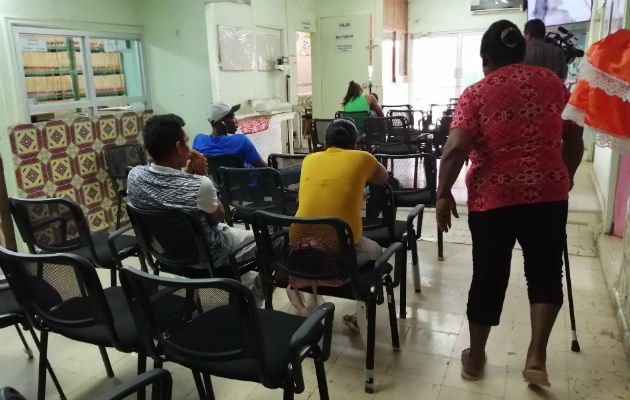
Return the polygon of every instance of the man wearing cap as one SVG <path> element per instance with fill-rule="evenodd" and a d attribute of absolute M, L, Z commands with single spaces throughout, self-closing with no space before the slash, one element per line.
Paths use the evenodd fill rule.
<path fill-rule="evenodd" d="M 209 107 L 207 116 L 213 130 L 211 135 L 199 134 L 195 137 L 193 144 L 193 149 L 198 151 L 204 155 L 215 155 L 234 154 L 240 156 L 243 160 L 246 166 L 261 167 L 266 167 L 267 163 L 261 158 L 255 147 L 246 135 L 233 135 L 237 130 L 237 121 L 235 116 L 235 112 L 240 109 L 240 104 L 232 106 L 224 102 L 214 102 Z"/>

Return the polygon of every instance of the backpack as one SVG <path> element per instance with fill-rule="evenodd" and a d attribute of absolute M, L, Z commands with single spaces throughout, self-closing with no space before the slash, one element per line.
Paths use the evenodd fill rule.
<path fill-rule="evenodd" d="M 289 264 L 293 266 L 299 266 L 299 270 L 307 274 L 316 272 L 320 273 L 325 272 L 325 269 L 334 269 L 335 261 L 333 253 L 329 251 L 322 240 L 315 238 L 303 238 L 295 245 L 291 247 L 288 260 Z M 286 288 L 288 298 L 295 307 L 300 310 L 313 310 L 317 305 L 317 287 L 339 287 L 348 283 L 351 279 L 341 279 L 337 278 L 327 279 L 311 279 L 289 275 L 288 284 Z M 298 289 L 311 288 L 312 292 L 311 298 L 311 302 L 307 304 L 304 299 L 303 293 Z"/>

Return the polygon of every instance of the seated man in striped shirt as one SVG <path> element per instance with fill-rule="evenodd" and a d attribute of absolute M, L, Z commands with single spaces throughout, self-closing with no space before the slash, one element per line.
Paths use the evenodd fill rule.
<path fill-rule="evenodd" d="M 224 218 L 224 210 L 212 181 L 207 177 L 207 168 L 204 157 L 188 146 L 189 137 L 184 128 L 184 122 L 181 117 L 173 114 L 152 116 L 146 123 L 143 131 L 144 145 L 155 162 L 150 165 L 135 166 L 130 172 L 128 177 L 127 192 L 130 203 L 139 208 L 148 209 L 177 209 L 193 211 L 199 215 L 213 259 L 214 266 L 220 268 L 229 264 L 229 255 L 244 245 L 235 255 L 238 262 L 254 259 L 255 247 L 253 232 L 230 227 L 221 222 Z M 241 278 L 245 285 L 251 288 L 259 283 L 256 272 L 249 272 Z M 244 246 L 248 242 L 252 243 Z"/>

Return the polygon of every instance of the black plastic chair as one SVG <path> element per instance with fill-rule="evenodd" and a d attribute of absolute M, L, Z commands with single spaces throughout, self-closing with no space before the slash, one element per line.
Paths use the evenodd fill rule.
<path fill-rule="evenodd" d="M 192 370 L 200 399 L 214 399 L 210 375 L 239 380 L 258 382 L 269 388 L 284 388 L 284 399 L 293 399 L 295 393 L 303 393 L 304 387 L 301 366 L 302 360 L 308 356 L 314 359 L 321 399 L 329 399 L 323 362 L 328 359 L 331 341 L 334 304 L 324 303 L 307 318 L 271 310 L 258 309 L 252 293 L 236 280 L 220 278 L 208 279 L 177 279 L 154 276 L 125 266 L 121 272 L 123 287 L 148 354 L 161 366 L 164 361 L 175 362 Z M 168 308 L 168 318 L 159 318 L 166 308 Z M 323 339 L 322 348 L 317 344 Z"/>
<path fill-rule="evenodd" d="M 392 188 L 394 204 L 396 208 L 401 207 L 414 207 L 419 204 L 423 204 L 427 207 L 435 207 L 437 198 L 436 188 L 437 186 L 437 165 L 436 158 L 433 154 L 425 153 L 416 153 L 418 154 L 398 155 L 375 154 L 375 156 L 386 168 L 391 176 L 395 179 L 399 186 Z M 438 260 L 444 260 L 443 247 L 443 233 L 437 228 Z M 417 253 L 412 250 L 412 261 L 414 268 L 419 270 L 419 259 Z M 421 226 L 418 226 L 414 240 L 418 240 L 421 235 Z M 420 293 L 419 279 L 418 284 L 414 289 Z"/>
<path fill-rule="evenodd" d="M 87 222 L 80 206 L 72 200 L 65 198 L 37 199 L 22 199 L 10 197 L 9 202 L 12 215 L 23 239 L 32 255 L 38 253 L 37 248 L 42 253 L 72 253 L 85 258 L 92 262 L 95 266 L 110 269 L 111 286 L 115 286 L 117 279 L 117 271 L 122 265 L 121 260 L 131 256 L 136 256 L 140 259 L 140 263 L 144 266 L 144 259 L 134 236 L 122 234 L 131 229 L 131 224 L 110 233 L 91 233 Z"/>
<path fill-rule="evenodd" d="M 411 132 L 405 117 L 368 117 L 365 122 L 365 132 L 366 150 L 374 154 L 378 153 L 387 154 L 406 154 L 418 152 L 419 146 L 419 142 L 412 141 Z"/>
<path fill-rule="evenodd" d="M 268 165 L 275 169 L 279 170 L 284 192 L 287 210 L 297 211 L 298 201 L 299 186 L 301 174 L 301 166 L 307 154 L 278 154 L 274 153 L 269 155 L 268 160 Z"/>
<path fill-rule="evenodd" d="M 441 159 L 445 144 L 448 138 L 450 131 L 450 127 L 453 117 L 451 116 L 444 116 L 439 119 L 437 128 L 434 134 L 433 143 L 433 153 L 435 154 L 436 158 Z"/>
<path fill-rule="evenodd" d="M 359 132 L 364 132 L 366 120 L 369 117 L 373 115 L 370 111 L 352 111 L 354 112 L 346 111 L 337 111 L 335 114 L 335 118 L 345 118 L 353 120 L 353 121 Z"/>
<path fill-rule="evenodd" d="M 127 196 L 127 178 L 130 167 L 147 164 L 146 156 L 141 145 L 136 143 L 127 143 L 127 144 L 108 147 L 104 149 L 104 155 L 108 173 L 112 182 L 112 186 L 117 197 L 117 202 L 116 229 L 120 229 L 120 224 L 122 204 L 122 199 Z"/>
<path fill-rule="evenodd" d="M 171 375 L 167 370 L 161 369 L 152 369 L 124 382 L 109 390 L 95 399 L 100 400 L 121 400 L 126 398 L 130 395 L 146 389 L 147 386 L 152 385 L 152 389 L 153 399 L 158 400 L 170 400 L 172 395 L 172 380 Z M 15 390 L 10 387 L 0 388 L 0 400 L 28 400 Z"/>
<path fill-rule="evenodd" d="M 333 119 L 321 119 L 313 118 L 311 122 L 311 136 L 312 152 L 323 151 L 325 147 L 325 136 L 328 126 Z"/>
<path fill-rule="evenodd" d="M 190 278 L 226 277 L 236 279 L 240 276 L 239 269 L 250 270 L 254 266 L 250 263 L 237 264 L 232 253 L 229 265 L 217 268 L 213 262 L 211 245 L 207 240 L 207 235 L 201 219 L 206 217 L 203 212 L 196 213 L 191 211 L 171 209 L 157 210 L 149 210 L 135 207 L 131 204 L 127 204 L 127 210 L 140 246 L 147 262 L 155 274 L 165 272 Z"/>
<path fill-rule="evenodd" d="M 14 325 L 24 346 L 27 355 L 29 359 L 33 359 L 33 354 L 19 326 L 19 323 L 23 325 L 24 329 L 31 330 L 23 310 L 19 306 L 5 279 L 0 279 L 0 329 Z"/>
<path fill-rule="evenodd" d="M 397 242 L 403 243 L 405 251 L 405 256 L 396 270 L 400 272 L 400 277 L 396 276 L 394 281 L 396 285 L 400 284 L 400 301 L 399 318 L 406 319 L 406 285 L 407 281 L 406 252 L 410 250 L 414 261 L 412 271 L 415 291 L 420 292 L 420 276 L 417 247 L 417 240 L 420 234 L 423 218 L 424 205 L 419 204 L 414 205 L 404 221 L 396 219 L 396 208 L 392 190 L 389 185 L 377 185 L 369 184 L 369 193 L 366 199 L 366 214 L 363 220 L 363 236 L 373 240 L 383 247 L 387 247 Z"/>
<path fill-rule="evenodd" d="M 220 178 L 218 172 L 219 168 L 223 167 L 240 168 L 244 168 L 244 163 L 243 159 L 239 156 L 235 154 L 226 154 L 222 155 L 206 156 L 205 157 L 208 163 L 208 173 L 212 178 L 214 182 L 218 185 L 218 190 L 220 190 L 221 185 Z"/>
<path fill-rule="evenodd" d="M 387 117 L 401 117 L 404 119 L 397 118 L 392 120 L 392 124 L 393 136 L 396 137 L 404 138 L 406 134 L 404 130 L 408 131 L 409 138 L 410 142 L 418 145 L 418 148 L 424 151 L 431 150 L 432 146 L 432 136 L 419 130 L 414 128 L 414 113 L 418 112 L 422 113 L 422 111 L 415 111 L 410 108 L 408 109 L 390 109 L 387 113 Z"/>
<path fill-rule="evenodd" d="M 281 214 L 295 214 L 296 210 L 287 210 L 282 179 L 279 171 L 270 167 L 262 168 L 231 168 L 223 167 L 218 171 L 223 187 L 221 194 L 225 205 L 227 203 L 226 213 L 235 222 L 245 223 L 247 227 L 252 221 L 253 213 L 258 210 L 265 210 Z"/>
<path fill-rule="evenodd" d="M 318 294 L 361 301 L 366 304 L 367 314 L 367 342 L 365 376 L 365 392 L 374 393 L 374 362 L 376 311 L 376 306 L 384 302 L 383 286 L 386 290 L 393 350 L 398 352 L 400 347 L 393 289 L 394 285 L 391 275 L 392 268 L 387 262 L 395 253 L 397 257 L 404 257 L 403 244 L 395 243 L 388 247 L 376 261 L 363 266 L 357 266 L 353 234 L 348 224 L 338 218 L 301 218 L 278 215 L 263 211 L 259 211 L 254 214 L 254 232 L 256 239 L 260 266 L 262 270 L 266 298 L 265 307 L 269 309 L 273 308 L 272 299 L 273 287 L 286 287 L 290 276 L 313 280 L 325 280 L 334 279 L 349 280 L 341 287 L 318 287 Z M 290 263 L 288 255 L 293 241 L 315 236 L 325 242 L 328 250 L 333 254 L 334 263 L 317 265 L 317 270 L 309 263 Z M 307 292 L 311 289 L 300 289 Z"/>
<path fill-rule="evenodd" d="M 51 332 L 60 334 L 70 339 L 97 345 L 101 353 L 107 374 L 111 378 L 114 374 L 105 347 L 112 347 L 124 352 L 138 352 L 138 362 L 137 366 L 139 374 L 146 370 L 146 360 L 137 331 L 121 287 L 102 288 L 94 267 L 87 259 L 70 253 L 28 255 L 12 252 L 0 247 L 0 259 L 2 269 L 19 304 L 25 312 L 31 326 L 41 331 L 39 350 L 38 399 L 44 399 L 46 382 L 46 371 L 48 348 L 48 334 Z"/>

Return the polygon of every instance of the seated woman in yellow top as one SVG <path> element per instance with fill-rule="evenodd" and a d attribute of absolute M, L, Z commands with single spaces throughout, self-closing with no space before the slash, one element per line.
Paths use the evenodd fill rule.
<path fill-rule="evenodd" d="M 363 89 L 361 85 L 354 81 L 350 81 L 346 95 L 343 100 L 342 105 L 344 107 L 344 111 L 350 112 L 361 111 L 373 111 L 376 115 L 383 118 L 384 114 L 374 95 L 370 94 L 363 94 Z"/>

